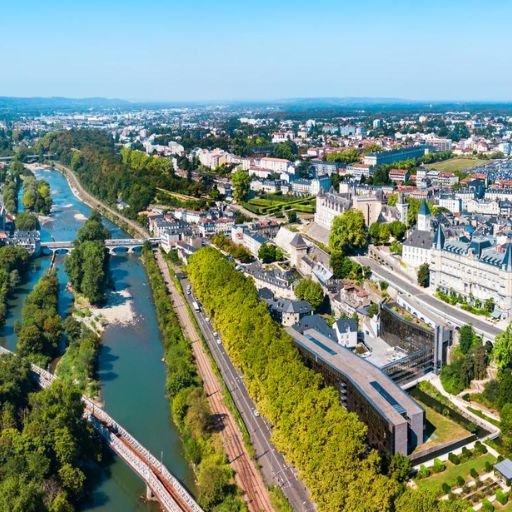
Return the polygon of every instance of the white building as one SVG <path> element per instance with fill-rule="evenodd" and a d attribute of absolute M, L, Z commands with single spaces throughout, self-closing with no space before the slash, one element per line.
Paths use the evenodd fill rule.
<path fill-rule="evenodd" d="M 333 330 L 335 334 L 337 342 L 341 345 L 348 348 L 355 348 L 357 344 L 357 336 L 358 332 L 357 323 L 354 319 L 338 319 L 333 326 Z"/>
<path fill-rule="evenodd" d="M 402 261 L 413 268 L 417 268 L 425 263 L 430 263 L 433 237 L 431 221 L 431 215 L 426 201 L 423 201 L 419 209 L 416 229 L 409 233 L 407 239 L 404 243 L 402 249 Z"/>
<path fill-rule="evenodd" d="M 489 237 L 483 238 L 446 240 L 442 227 L 438 225 L 433 242 L 430 273 L 430 282 L 432 287 L 446 293 L 462 297 L 471 302 L 483 306 L 486 300 L 492 299 L 501 317 L 509 319 L 512 313 L 512 244 L 508 243 L 504 246 L 498 246 L 495 239 Z"/>

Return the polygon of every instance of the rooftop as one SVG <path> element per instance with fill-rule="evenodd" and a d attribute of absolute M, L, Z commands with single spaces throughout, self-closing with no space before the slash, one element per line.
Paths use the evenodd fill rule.
<path fill-rule="evenodd" d="M 302 334 L 293 328 L 286 328 L 287 332 L 292 336 L 297 344 L 346 377 L 367 399 L 377 411 L 395 426 L 407 423 L 407 418 L 422 413 L 422 408 L 397 385 L 376 367 L 347 349 L 314 330 L 307 330 Z"/>

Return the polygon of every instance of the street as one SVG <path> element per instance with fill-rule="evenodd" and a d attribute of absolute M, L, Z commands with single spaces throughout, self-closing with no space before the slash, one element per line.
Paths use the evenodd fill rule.
<path fill-rule="evenodd" d="M 185 296 L 196 318 L 224 380 L 249 431 L 256 454 L 256 458 L 261 467 L 264 478 L 268 485 L 280 486 L 294 510 L 299 511 L 310 512 L 316 509 L 309 499 L 307 490 L 291 468 L 287 466 L 283 457 L 274 447 L 271 442 L 271 427 L 256 411 L 256 406 L 248 394 L 242 377 L 235 368 L 220 341 L 215 338 L 213 325 L 207 320 L 203 311 L 196 312 L 192 306 L 195 297 L 191 294 Z M 180 281 L 183 290 L 185 291 L 189 285 L 189 281 L 181 274 Z"/>
<path fill-rule="evenodd" d="M 369 267 L 374 275 L 388 282 L 399 291 L 411 295 L 424 304 L 426 308 L 439 315 L 449 322 L 459 327 L 466 324 L 472 324 L 476 331 L 487 339 L 493 340 L 497 334 L 501 334 L 502 330 L 483 320 L 481 320 L 461 310 L 433 297 L 389 270 L 371 258 L 366 256 L 354 258 L 361 264 Z"/>

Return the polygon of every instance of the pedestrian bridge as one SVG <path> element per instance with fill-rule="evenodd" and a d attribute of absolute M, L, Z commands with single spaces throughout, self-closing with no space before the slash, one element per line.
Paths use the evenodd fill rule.
<path fill-rule="evenodd" d="M 157 247 L 160 243 L 160 238 L 148 238 L 146 239 L 109 239 L 105 240 L 105 247 L 108 249 L 109 253 L 114 255 L 118 254 L 131 253 L 140 251 L 145 243 L 149 242 L 152 247 Z M 48 253 L 67 254 L 73 250 L 73 241 L 55 241 L 45 242 L 41 241 L 40 245 L 42 253 Z"/>
<path fill-rule="evenodd" d="M 189 493 L 161 462 L 142 445 L 127 431 L 88 397 L 82 396 L 84 404 L 84 418 L 88 420 L 109 446 L 146 484 L 146 498 L 158 501 L 162 509 L 166 512 L 202 512 L 202 510 Z M 56 379 L 54 375 L 31 363 L 31 370 L 37 382 L 42 388 L 46 388 Z M 12 353 L 12 352 L 0 346 L 0 355 Z"/>

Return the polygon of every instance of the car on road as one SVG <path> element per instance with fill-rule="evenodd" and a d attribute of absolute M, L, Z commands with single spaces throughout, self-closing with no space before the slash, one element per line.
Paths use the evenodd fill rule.
<path fill-rule="evenodd" d="M 259 411 L 256 409 L 254 409 L 254 415 L 255 417 L 259 417 L 260 415 Z"/>

